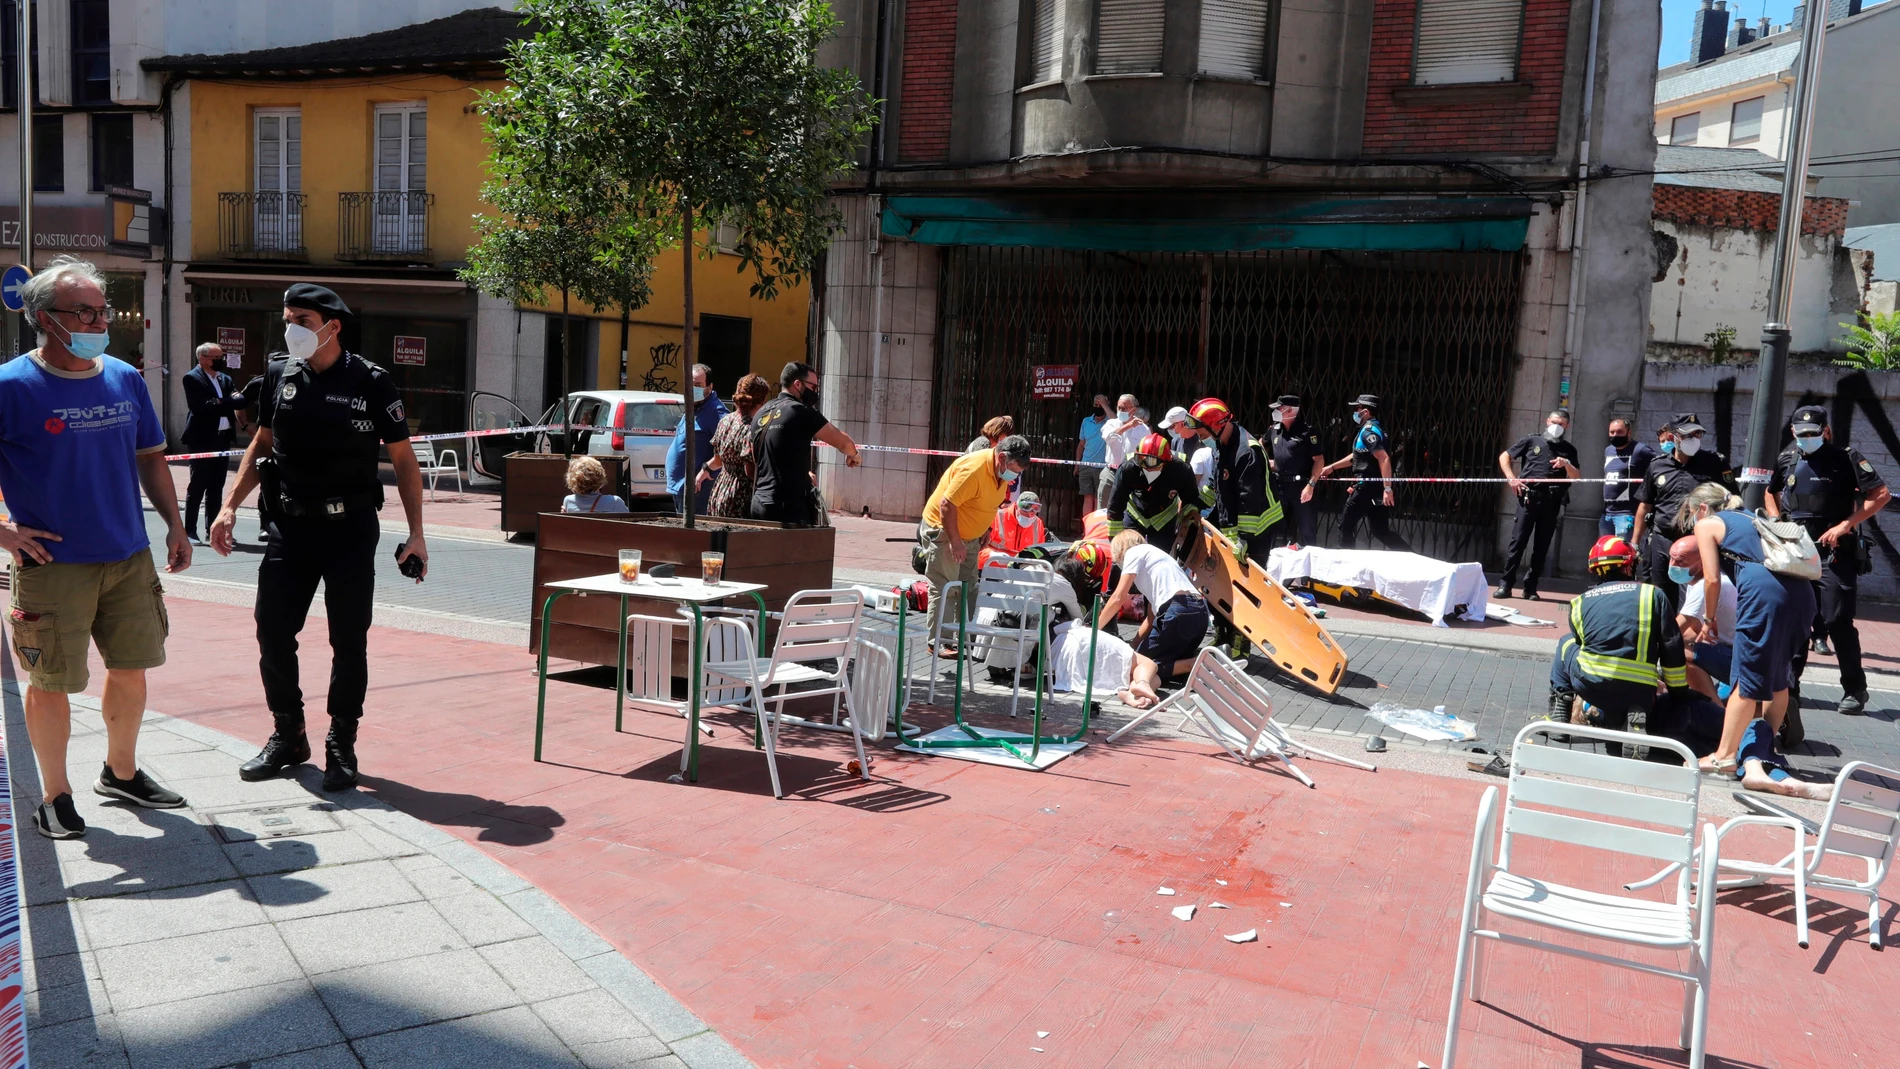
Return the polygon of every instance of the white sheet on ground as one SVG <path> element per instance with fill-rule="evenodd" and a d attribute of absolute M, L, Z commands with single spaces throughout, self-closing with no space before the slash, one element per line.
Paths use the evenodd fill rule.
<path fill-rule="evenodd" d="M 1482 566 L 1475 562 L 1454 564 L 1407 552 L 1326 549 L 1315 547 L 1273 549 L 1268 564 L 1268 573 L 1283 584 L 1292 579 L 1304 578 L 1373 591 L 1387 599 L 1426 614 L 1436 626 L 1448 626 L 1444 619 L 1460 606 L 1465 607 L 1459 619 L 1478 622 L 1485 621 L 1489 590 Z"/>
<path fill-rule="evenodd" d="M 1089 645 L 1091 632 L 1072 621 L 1056 626 L 1053 647 L 1056 691 L 1078 693 L 1084 690 L 1088 682 Z M 1096 694 L 1112 696 L 1117 689 L 1127 686 L 1132 674 L 1134 651 L 1131 645 L 1112 633 L 1100 632 L 1096 639 L 1094 689 Z"/>

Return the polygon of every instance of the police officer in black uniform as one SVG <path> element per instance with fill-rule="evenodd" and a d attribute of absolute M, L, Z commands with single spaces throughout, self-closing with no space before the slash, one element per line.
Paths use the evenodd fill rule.
<path fill-rule="evenodd" d="M 404 574 L 422 582 L 428 558 L 422 523 L 422 482 L 400 397 L 389 373 L 340 345 L 340 334 L 350 311 L 338 294 L 317 284 L 292 285 L 284 295 L 287 355 L 274 354 L 265 373 L 256 432 L 212 532 L 212 547 L 223 556 L 231 553 L 237 509 L 260 480 L 270 505 L 265 554 L 259 569 L 255 611 L 262 680 L 275 729 L 262 751 L 238 770 L 242 780 L 270 778 L 309 760 L 296 644 L 319 580 L 323 582 L 332 654 L 324 790 L 338 792 L 357 781 L 356 739 L 368 682 L 367 647 L 384 492 L 378 473 L 378 446 L 386 444 L 410 533 L 397 558 Z"/>
<path fill-rule="evenodd" d="M 1412 548 L 1403 538 L 1388 528 L 1388 513 L 1394 508 L 1395 500 L 1391 482 L 1393 464 L 1386 448 L 1387 438 L 1378 418 L 1379 398 L 1371 394 L 1361 394 L 1350 404 L 1357 429 L 1349 454 L 1323 467 L 1323 473 L 1328 474 L 1349 466 L 1356 480 L 1350 488 L 1339 522 L 1339 533 L 1344 548 L 1353 549 L 1362 519 L 1371 534 L 1386 550 L 1406 552 Z"/>
<path fill-rule="evenodd" d="M 1522 593 L 1529 600 L 1540 601 L 1537 586 L 1545 567 L 1549 547 L 1570 492 L 1568 483 L 1529 482 L 1525 480 L 1570 479 L 1579 476 L 1577 449 L 1566 437 L 1569 427 L 1568 413 L 1560 409 L 1549 413 L 1542 434 L 1526 435 L 1499 456 L 1498 463 L 1518 501 L 1506 562 L 1494 596 L 1508 600 L 1527 546 L 1531 549 Z M 1514 462 L 1522 468 L 1514 471 Z"/>
<path fill-rule="evenodd" d="M 1855 530 L 1886 506 L 1891 492 L 1869 461 L 1856 448 L 1833 444 L 1824 407 L 1806 406 L 1797 409 L 1791 422 L 1794 443 L 1779 455 L 1764 504 L 1770 514 L 1800 521 L 1813 538 L 1823 560 L 1823 575 L 1814 583 L 1819 615 L 1833 641 L 1845 694 L 1837 710 L 1850 716 L 1863 714 L 1868 697 L 1858 632 L 1855 622 L 1857 582 L 1865 560 L 1870 564 L 1865 540 Z M 1803 643 L 1792 664 L 1797 680 L 1806 664 L 1808 645 Z"/>
<path fill-rule="evenodd" d="M 1290 394 L 1279 397 L 1276 403 L 1278 416 L 1270 431 L 1275 495 L 1283 507 L 1283 521 L 1268 536 L 1271 545 L 1312 545 L 1316 538 L 1318 508 L 1314 498 L 1316 483 L 1325 466 L 1318 434 L 1301 416 L 1301 398 Z"/>
<path fill-rule="evenodd" d="M 1693 532 L 1675 528 L 1677 513 L 1686 496 L 1702 483 L 1720 482 L 1734 494 L 1738 490 L 1727 457 L 1703 444 L 1706 432 L 1694 413 L 1679 413 L 1669 427 L 1673 449 L 1651 462 L 1641 485 L 1635 489 L 1637 508 L 1633 526 L 1634 545 L 1640 555 L 1639 580 L 1660 587 L 1670 597 L 1672 608 L 1681 604 L 1681 595 L 1676 585 L 1668 579 L 1668 556 L 1671 543 Z"/>

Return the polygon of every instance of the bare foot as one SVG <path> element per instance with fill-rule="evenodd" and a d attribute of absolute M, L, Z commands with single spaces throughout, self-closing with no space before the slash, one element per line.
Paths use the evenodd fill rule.
<path fill-rule="evenodd" d="M 1745 789 L 1791 797 L 1826 802 L 1831 796 L 1831 785 L 1809 783 L 1790 777 L 1779 781 L 1771 778 L 1759 760 L 1745 761 L 1742 782 Z"/>
<path fill-rule="evenodd" d="M 1154 698 L 1136 693 L 1127 688 L 1122 688 L 1116 692 L 1119 700 L 1130 707 L 1140 710 L 1144 710 L 1156 703 Z"/>

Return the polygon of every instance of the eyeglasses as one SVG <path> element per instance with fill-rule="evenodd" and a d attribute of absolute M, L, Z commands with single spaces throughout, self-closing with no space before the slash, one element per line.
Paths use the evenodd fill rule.
<path fill-rule="evenodd" d="M 47 309 L 52 312 L 73 315 L 81 325 L 92 326 L 108 323 L 115 311 L 111 305 L 104 306 L 84 306 L 75 309 L 53 308 Z"/>
<path fill-rule="evenodd" d="M 1019 511 L 1031 515 L 1039 514 L 1041 508 L 1040 504 L 1020 504 L 1017 506 Z"/>
<path fill-rule="evenodd" d="M 1158 457 L 1147 455 L 1140 455 L 1135 458 L 1139 466 L 1148 469 L 1154 469 L 1159 468 L 1165 463 L 1166 458 Z"/>

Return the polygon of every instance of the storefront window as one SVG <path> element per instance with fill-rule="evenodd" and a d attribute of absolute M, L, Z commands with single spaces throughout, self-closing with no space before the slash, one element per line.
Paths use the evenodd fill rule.
<path fill-rule="evenodd" d="M 108 353 L 137 367 L 143 367 L 144 324 L 143 301 L 145 280 L 143 274 L 107 272 L 106 298 L 113 309 L 112 319 L 108 329 Z"/>

